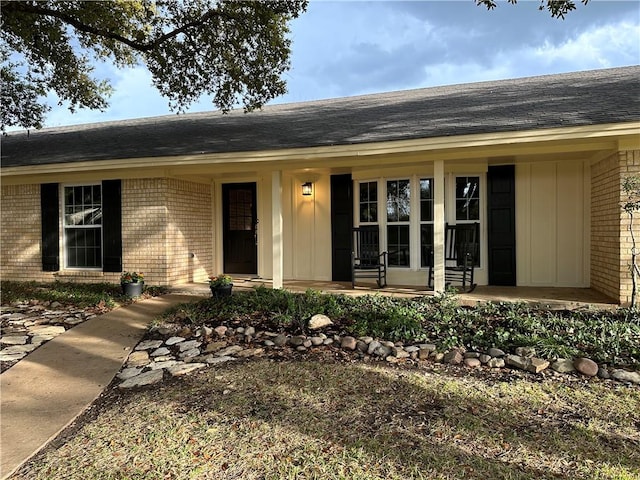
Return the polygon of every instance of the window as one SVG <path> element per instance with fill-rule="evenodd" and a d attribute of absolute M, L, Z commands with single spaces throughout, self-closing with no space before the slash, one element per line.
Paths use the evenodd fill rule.
<path fill-rule="evenodd" d="M 64 186 L 64 239 L 66 268 L 102 268 L 102 196 L 101 185 L 84 185 L 80 186 Z"/>
<path fill-rule="evenodd" d="M 462 176 L 456 178 L 456 223 L 476 223 L 480 221 L 480 184 L 479 177 L 475 176 Z M 480 239 L 478 238 L 477 242 L 468 246 L 472 251 L 470 252 L 473 256 L 476 268 L 480 266 Z M 465 240 L 461 238 L 456 238 L 456 249 L 461 250 L 460 244 Z"/>
<path fill-rule="evenodd" d="M 387 240 L 388 260 L 389 266 L 397 266 L 410 267 L 410 261 L 410 183 L 408 179 L 405 180 L 393 180 L 387 181 Z"/>
<path fill-rule="evenodd" d="M 377 192 L 377 182 L 373 181 L 371 182 L 361 182 L 359 185 L 360 198 L 359 207 L 359 219 L 360 223 L 378 223 L 377 206 L 378 197 Z"/>
<path fill-rule="evenodd" d="M 434 201 L 433 190 L 433 179 L 428 178 L 424 179 L 420 179 L 420 246 L 421 258 L 420 256 L 421 267 L 428 267 L 433 265 L 433 239 L 434 235 L 433 230 Z"/>
<path fill-rule="evenodd" d="M 456 177 L 456 221 L 479 221 L 480 217 L 480 198 L 479 177 L 475 176 L 466 176 L 462 177 Z"/>

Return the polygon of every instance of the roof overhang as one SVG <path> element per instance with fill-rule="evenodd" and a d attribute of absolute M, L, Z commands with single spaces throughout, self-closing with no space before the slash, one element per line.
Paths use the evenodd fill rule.
<path fill-rule="evenodd" d="M 328 162 L 337 165 L 346 161 L 354 165 L 388 161 L 389 157 L 419 156 L 420 161 L 455 160 L 515 155 L 539 155 L 568 152 L 597 152 L 636 149 L 640 149 L 640 121 L 634 122 L 508 132 L 502 132 L 342 145 L 223 153 L 203 153 L 199 155 L 152 157 L 74 162 L 7 167 L 0 168 L 0 176 L 7 180 L 12 177 L 35 176 L 58 174 L 154 169 L 198 171 L 204 167 L 223 171 L 226 166 L 233 170 L 248 168 L 263 168 L 283 169 L 302 164 L 306 167 L 326 167 Z"/>

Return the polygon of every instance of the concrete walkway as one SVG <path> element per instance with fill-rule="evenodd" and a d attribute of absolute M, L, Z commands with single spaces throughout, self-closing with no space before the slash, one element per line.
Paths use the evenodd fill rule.
<path fill-rule="evenodd" d="M 0 478 L 6 478 L 52 439 L 75 419 L 97 398 L 118 372 L 131 351 L 144 335 L 148 325 L 154 318 L 173 305 L 184 302 L 199 300 L 198 296 L 170 294 L 138 302 L 91 319 L 71 329 L 41 346 L 0 376 Z"/>

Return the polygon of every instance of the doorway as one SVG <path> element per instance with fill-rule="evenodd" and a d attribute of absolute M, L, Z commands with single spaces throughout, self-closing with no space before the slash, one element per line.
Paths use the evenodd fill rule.
<path fill-rule="evenodd" d="M 258 225 L 256 202 L 256 182 L 249 183 L 234 183 L 222 185 L 223 207 L 223 268 L 225 273 L 257 275 L 257 223 Z"/>

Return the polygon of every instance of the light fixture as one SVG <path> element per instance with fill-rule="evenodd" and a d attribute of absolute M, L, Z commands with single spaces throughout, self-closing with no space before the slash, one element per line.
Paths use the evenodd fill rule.
<path fill-rule="evenodd" d="M 312 195 L 313 191 L 313 187 L 311 182 L 306 182 L 302 184 L 302 195 L 304 196 L 308 196 Z"/>

